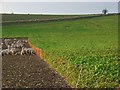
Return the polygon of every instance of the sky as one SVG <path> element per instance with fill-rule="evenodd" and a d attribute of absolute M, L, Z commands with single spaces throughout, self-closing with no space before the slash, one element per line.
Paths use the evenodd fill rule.
<path fill-rule="evenodd" d="M 95 13 L 93 14 L 101 13 L 103 9 L 107 9 L 109 12 L 110 13 L 114 13 L 118 12 L 118 2 L 2 2 L 2 8 L 1 12 L 5 13 L 9 13 L 13 12 L 14 13 L 18 13 L 22 14 L 23 12 L 23 14 L 27 13 L 34 14 L 91 14 Z"/>
<path fill-rule="evenodd" d="M 0 0 L 0 2 L 119 2 L 119 0 Z"/>

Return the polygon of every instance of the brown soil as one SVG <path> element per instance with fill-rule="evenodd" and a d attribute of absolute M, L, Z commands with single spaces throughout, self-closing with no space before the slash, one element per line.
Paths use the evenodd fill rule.
<path fill-rule="evenodd" d="M 66 82 L 61 76 L 57 74 L 55 70 L 51 69 L 47 63 L 39 58 L 38 56 L 34 55 L 4 55 L 6 56 L 2 56 L 2 87 L 5 88 L 68 88 L 70 87 Z"/>

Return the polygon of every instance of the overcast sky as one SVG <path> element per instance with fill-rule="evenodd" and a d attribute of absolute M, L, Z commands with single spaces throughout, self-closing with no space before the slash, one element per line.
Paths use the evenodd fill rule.
<path fill-rule="evenodd" d="M 118 3 L 116 2 L 6 2 L 2 3 L 2 12 L 7 13 L 7 12 L 12 13 L 10 12 L 19 13 L 32 13 L 45 14 L 49 13 L 47 14 L 81 14 L 96 13 L 101 13 L 103 9 L 109 9 L 107 10 L 111 13 L 118 12 Z"/>

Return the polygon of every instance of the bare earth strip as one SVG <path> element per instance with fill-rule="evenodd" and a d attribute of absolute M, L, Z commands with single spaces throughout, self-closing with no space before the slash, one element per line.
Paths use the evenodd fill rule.
<path fill-rule="evenodd" d="M 22 56 L 16 55 L 18 56 L 7 55 L 9 56 L 3 56 L 3 60 L 2 64 L 3 64 L 2 68 L 3 72 L 2 70 L 3 75 L 2 75 L 3 77 L 2 78 L 3 88 L 28 88 L 26 87 L 31 88 L 48 88 L 52 87 L 53 89 L 53 87 L 58 88 L 65 87 L 63 88 L 68 87 L 69 87 L 62 77 L 58 75 L 55 71 L 50 68 L 49 67 L 44 61 L 39 59 L 36 55 L 32 56 L 27 55 L 29 56 L 24 55 L 26 56 Z"/>
<path fill-rule="evenodd" d="M 63 78 L 59 75 L 57 73 L 55 70 L 51 69 L 47 63 L 41 59 L 36 55 L 11 55 L 7 54 L 9 55 L 3 55 L 2 58 L 2 88 L 70 88 L 70 87 Z M 3 44 L 3 49 L 5 49 L 5 47 Z M 25 45 L 28 47 L 29 47 L 29 45 Z"/>

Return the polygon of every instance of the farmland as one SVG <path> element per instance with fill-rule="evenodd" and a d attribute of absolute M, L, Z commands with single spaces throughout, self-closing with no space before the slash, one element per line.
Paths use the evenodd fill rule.
<path fill-rule="evenodd" d="M 26 23 L 19 23 L 7 25 L 3 25 L 2 30 L 2 36 L 5 37 L 29 37 L 30 41 L 36 46 L 42 49 L 43 53 L 43 59 L 62 76 L 64 77 L 69 84 L 73 87 L 77 87 L 82 88 L 86 87 L 89 88 L 110 87 L 118 87 L 118 74 L 119 72 L 118 59 L 118 18 L 117 14 L 112 16 L 104 16 L 95 18 L 91 18 L 74 20 L 62 21 L 46 22 L 42 22 L 36 23 L 38 22 Z M 4 19 L 5 18 L 3 14 L 3 21 Z"/>
<path fill-rule="evenodd" d="M 88 16 L 86 15 L 45 15 L 39 14 L 41 15 L 29 14 L 31 15 L 27 14 L 29 15 L 23 14 L 2 14 L 2 19 L 3 17 L 2 21 L 5 22 L 6 21 L 10 21 L 23 20 L 30 20 L 39 19 L 39 20 L 43 19 L 47 19 L 60 18 L 73 17 L 80 16 L 78 17 Z M 91 15 L 94 16 L 96 15 Z M 89 14 L 89 16 L 90 16 L 90 15 Z"/>

